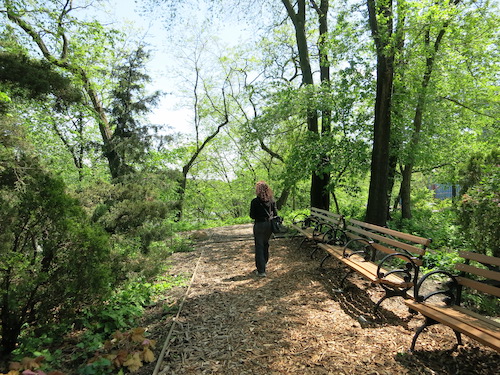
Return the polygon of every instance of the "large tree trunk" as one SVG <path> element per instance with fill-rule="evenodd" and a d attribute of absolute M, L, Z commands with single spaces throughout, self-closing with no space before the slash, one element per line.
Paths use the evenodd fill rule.
<path fill-rule="evenodd" d="M 330 78 L 330 64 L 328 58 L 328 18 L 329 0 L 321 0 L 320 6 L 319 8 L 315 7 L 318 14 L 319 24 L 319 39 L 318 44 L 319 52 L 320 74 L 321 86 L 328 92 L 331 85 Z M 330 194 L 328 189 L 331 178 L 330 172 L 323 172 L 318 176 L 318 181 L 313 181 L 320 186 L 317 188 L 319 196 L 314 198 L 319 201 L 313 206 L 329 210 L 330 206 Z M 321 112 L 321 136 L 330 136 L 331 128 L 331 109 L 323 109 Z M 321 168 L 329 165 L 332 161 L 325 154 L 322 159 Z M 316 2 L 312 2 L 314 7 Z"/>
<path fill-rule="evenodd" d="M 304 86 L 310 85 L 314 85 L 312 70 L 310 62 L 309 53 L 305 28 L 306 18 L 306 0 L 297 0 L 297 13 L 289 0 L 282 0 L 283 3 L 294 26 L 297 45 L 299 55 L 299 59 L 302 75 L 302 82 Z M 329 210 L 329 194 L 327 190 L 327 186 L 329 182 L 329 177 L 322 172 L 316 170 L 312 172 L 311 182 L 310 199 L 311 206 L 313 206 Z M 310 108 L 307 112 L 307 122 L 309 131 L 317 134 L 319 132 L 318 119 L 318 113 L 316 108 Z M 326 161 L 322 158 L 321 163 Z"/>
<path fill-rule="evenodd" d="M 413 168 L 412 164 L 406 164 L 403 169 L 402 174 L 402 178 L 400 192 L 401 202 L 402 218 L 412 219 L 411 208 L 410 210 L 411 205 L 410 198 L 411 188 L 411 184 L 412 172 Z"/>
<path fill-rule="evenodd" d="M 374 0 L 367 0 L 369 15 L 369 21 L 377 52 L 377 83 L 373 139 L 373 144 L 371 164 L 371 174 L 366 215 L 365 220 L 370 223 L 385 226 L 387 218 L 387 200 L 389 165 L 390 150 L 391 108 L 394 68 L 394 48 L 390 46 L 393 28 L 392 0 L 384 1 L 379 4 Z"/>
<path fill-rule="evenodd" d="M 374 134 L 371 164 L 371 175 L 367 208 L 365 220 L 370 223 L 385 226 L 387 217 L 387 200 L 390 146 L 391 114 L 391 106 L 393 79 L 393 57 L 378 56 L 377 71 L 377 90 L 375 107 Z"/>
<path fill-rule="evenodd" d="M 14 313 L 10 307 L 9 294 L 7 290 L 4 285 L 1 286 L 6 290 L 3 294 L 1 306 L 2 306 L 1 313 L 1 320 L 2 334 L 0 344 L 0 358 L 7 358 L 17 346 L 18 338 L 20 334 L 22 325 L 22 321 L 15 316 L 18 315 Z M 7 284 L 10 281 L 6 281 Z"/>

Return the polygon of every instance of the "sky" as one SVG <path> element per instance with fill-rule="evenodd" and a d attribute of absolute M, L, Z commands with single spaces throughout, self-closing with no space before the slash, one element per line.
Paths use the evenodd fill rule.
<path fill-rule="evenodd" d="M 176 66 L 175 53 L 172 40 L 168 37 L 168 33 L 173 31 L 167 31 L 161 19 L 142 15 L 134 0 L 110 0 L 109 14 L 105 16 L 107 20 L 116 20 L 118 26 L 132 25 L 150 46 L 152 51 L 148 74 L 152 77 L 151 91 L 159 90 L 167 93 L 148 118 L 152 124 L 170 126 L 177 132 L 187 133 L 192 129 L 193 117 L 192 109 L 180 108 L 180 97 L 175 95 L 178 84 L 173 77 L 172 70 Z M 228 22 L 226 27 L 217 31 L 218 36 L 226 44 L 233 45 L 245 38 L 245 30 L 235 22 Z M 203 11 L 199 11 L 197 15 L 192 15 L 189 20 L 193 22 L 193 17 L 203 18 Z"/>

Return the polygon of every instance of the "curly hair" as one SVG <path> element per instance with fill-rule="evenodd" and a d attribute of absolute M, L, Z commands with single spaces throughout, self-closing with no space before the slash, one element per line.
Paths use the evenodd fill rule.
<path fill-rule="evenodd" d="M 273 202 L 273 192 L 272 190 L 265 181 L 258 181 L 255 187 L 256 194 L 262 201 L 267 202 Z"/>

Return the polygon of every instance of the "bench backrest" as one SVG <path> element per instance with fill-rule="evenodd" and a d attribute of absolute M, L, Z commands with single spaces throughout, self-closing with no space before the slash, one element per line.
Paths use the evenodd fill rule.
<path fill-rule="evenodd" d="M 315 217 L 320 221 L 331 224 L 336 227 L 343 228 L 345 227 L 345 221 L 344 216 L 339 214 L 335 213 L 322 209 L 314 207 L 310 207 L 311 216 Z"/>
<path fill-rule="evenodd" d="M 371 245 L 380 252 L 387 254 L 402 252 L 412 256 L 418 258 L 417 264 L 421 266 L 421 259 L 426 252 L 427 248 L 431 242 L 431 239 L 428 239 L 368 223 L 363 222 L 353 219 L 349 219 L 346 224 L 345 234 L 352 239 L 363 238 L 372 241 Z"/>
<path fill-rule="evenodd" d="M 465 259 L 466 263 L 459 263 L 455 264 L 455 268 L 462 272 L 457 278 L 458 283 L 463 286 L 475 289 L 481 292 L 500 297 L 500 288 L 494 284 L 500 285 L 500 258 L 466 251 L 460 251 L 459 256 Z M 476 262 L 487 267 L 487 269 L 471 265 L 471 262 Z M 466 277 L 466 274 L 474 275 L 480 279 L 481 281 Z"/>

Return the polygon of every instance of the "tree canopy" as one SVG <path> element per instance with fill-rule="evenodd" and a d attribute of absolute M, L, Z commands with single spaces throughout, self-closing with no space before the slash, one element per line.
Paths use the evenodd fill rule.
<path fill-rule="evenodd" d="M 429 185 L 452 185 L 457 223 L 488 253 L 497 254 L 498 234 L 498 151 L 500 143 L 498 0 L 404 0 L 192 1 L 152 0 L 139 4 L 136 10 L 163 25 L 152 30 L 158 45 L 149 45 L 143 35 L 121 23 L 108 21 L 105 1 L 1 0 L 0 5 L 0 161 L 0 223 L 1 331 L 3 352 L 9 354 L 15 347 L 23 326 L 77 312 L 88 295 L 109 298 L 109 289 L 139 272 L 130 268 L 139 259 L 151 259 L 174 231 L 213 222 L 249 222 L 248 211 L 255 183 L 264 178 L 274 189 L 279 210 L 287 215 L 315 206 L 384 226 L 397 219 L 404 226 L 415 216 L 416 197 L 429 193 Z M 164 108 L 175 102 L 187 117 L 180 127 Z M 161 91 L 155 81 L 159 74 L 171 84 Z M 241 30 L 226 30 L 222 38 L 217 29 L 239 24 Z M 154 123 L 152 113 L 155 109 L 165 117 Z M 79 270 L 69 259 L 82 261 Z M 165 58 L 158 67 L 159 53 Z M 429 197 L 428 206 L 437 204 Z"/>

